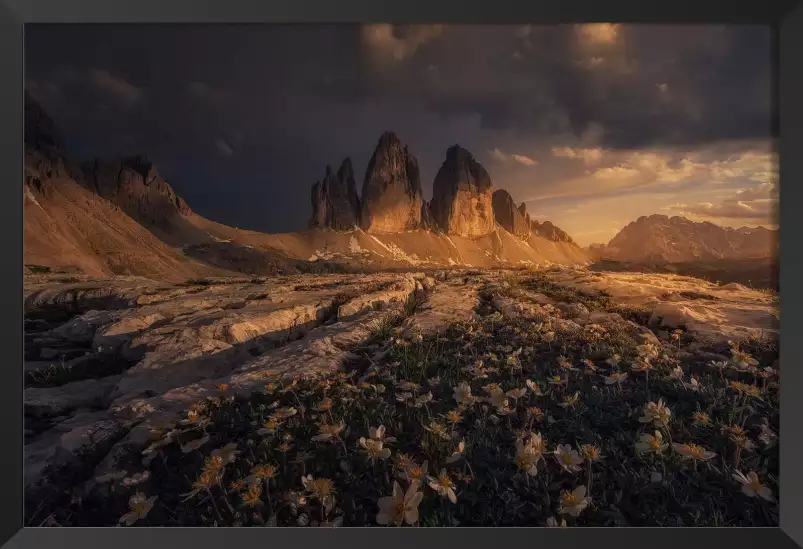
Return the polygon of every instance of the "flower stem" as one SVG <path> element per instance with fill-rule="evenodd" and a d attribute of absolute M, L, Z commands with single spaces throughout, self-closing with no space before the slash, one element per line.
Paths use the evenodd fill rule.
<path fill-rule="evenodd" d="M 223 523 L 223 519 L 220 513 L 214 498 L 214 497 L 208 487 L 206 490 L 217 518 L 221 526 Z"/>

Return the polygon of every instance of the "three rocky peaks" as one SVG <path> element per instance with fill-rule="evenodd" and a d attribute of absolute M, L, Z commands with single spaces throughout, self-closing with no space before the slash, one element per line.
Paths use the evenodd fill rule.
<path fill-rule="evenodd" d="M 540 223 L 530 218 L 524 203 L 517 207 L 509 193 L 502 189 L 494 190 L 490 176 L 482 165 L 464 148 L 456 144 L 447 150 L 445 159 L 434 180 L 432 201 L 424 201 L 417 159 L 393 132 L 385 132 L 380 138 L 367 167 L 361 194 L 357 195 L 353 169 L 350 158 L 346 158 L 336 173 L 328 166 L 323 180 L 313 184 L 311 195 L 312 209 L 311 228 L 345 231 L 357 228 L 374 233 L 397 233 L 420 229 L 473 238 L 487 235 L 495 231 L 497 224 L 512 234 L 523 237 L 533 234 L 554 241 L 573 243 L 569 236 L 549 222 Z"/>

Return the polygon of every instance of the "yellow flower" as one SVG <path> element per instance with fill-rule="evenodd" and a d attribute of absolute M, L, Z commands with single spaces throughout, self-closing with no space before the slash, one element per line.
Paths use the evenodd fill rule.
<path fill-rule="evenodd" d="M 571 492 L 567 491 L 563 491 L 560 496 L 560 506 L 559 513 L 577 517 L 588 506 L 591 501 L 591 498 L 586 496 L 586 485 L 580 485 Z"/>
<path fill-rule="evenodd" d="M 446 459 L 446 463 L 452 463 L 457 461 L 463 457 L 463 453 L 465 448 L 465 444 L 462 440 L 458 445 L 458 446 L 455 452 L 453 452 L 451 456 Z"/>
<path fill-rule="evenodd" d="M 332 425 L 332 424 L 323 423 L 319 425 L 319 434 L 312 438 L 313 441 L 322 442 L 328 442 L 334 440 L 339 440 L 340 433 L 345 429 L 345 425 L 342 423 Z"/>
<path fill-rule="evenodd" d="M 746 450 L 751 450 L 755 449 L 755 444 L 751 441 L 747 435 L 737 435 L 733 434 L 728 438 L 739 448 Z"/>
<path fill-rule="evenodd" d="M 322 400 L 314 410 L 320 412 L 331 411 L 334 405 L 333 399 L 327 397 Z"/>
<path fill-rule="evenodd" d="M 552 376 L 548 378 L 548 379 L 549 384 L 556 385 L 561 385 L 566 382 L 560 377 L 562 376 Z"/>
<path fill-rule="evenodd" d="M 454 492 L 455 485 L 448 475 L 444 468 L 443 468 L 437 477 L 428 477 L 430 487 L 434 490 L 442 497 L 447 497 L 452 503 L 456 503 L 457 499 L 455 491 Z"/>
<path fill-rule="evenodd" d="M 414 400 L 413 405 L 416 408 L 420 408 L 428 403 L 433 400 L 433 396 L 431 392 L 425 394 L 418 397 Z"/>
<path fill-rule="evenodd" d="M 447 440 L 451 440 L 451 435 L 445 426 L 437 422 L 433 421 L 428 424 L 424 429 L 430 432 L 442 439 Z"/>
<path fill-rule="evenodd" d="M 272 479 L 275 475 L 277 471 L 277 467 L 272 464 L 265 464 L 263 465 L 258 465 L 254 466 L 251 470 L 251 474 L 255 477 L 262 480 L 267 479 Z"/>
<path fill-rule="evenodd" d="M 735 368 L 741 370 L 747 370 L 751 367 L 758 366 L 758 361 L 756 360 L 748 353 L 740 351 L 737 349 L 731 349 L 731 355 L 732 353 L 731 361 Z"/>
<path fill-rule="evenodd" d="M 485 398 L 485 401 L 495 408 L 500 409 L 507 407 L 508 401 L 504 392 L 501 389 L 491 392 L 489 397 Z"/>
<path fill-rule="evenodd" d="M 368 459 L 372 462 L 378 459 L 384 460 L 390 457 L 391 453 L 390 449 L 383 447 L 383 443 L 380 441 L 372 439 L 367 439 L 362 436 L 359 440 L 359 444 L 363 449 L 363 453 L 367 455 Z"/>
<path fill-rule="evenodd" d="M 731 476 L 741 484 L 743 493 L 749 497 L 760 497 L 768 501 L 773 502 L 774 500 L 771 489 L 769 487 L 762 485 L 757 475 L 754 471 L 750 471 L 746 476 L 738 470 Z"/>
<path fill-rule="evenodd" d="M 428 475 L 428 461 L 424 461 L 422 465 L 418 465 L 414 463 L 412 463 L 406 468 L 405 473 L 405 478 L 411 482 L 415 482 L 422 484 L 426 479 Z"/>
<path fill-rule="evenodd" d="M 148 498 L 142 492 L 136 492 L 129 500 L 129 505 L 130 511 L 124 515 L 119 520 L 120 523 L 124 523 L 126 526 L 130 526 L 139 520 L 146 518 L 153 506 L 157 496 L 153 496 Z"/>
<path fill-rule="evenodd" d="M 222 461 L 223 465 L 234 462 L 237 455 L 241 452 L 236 449 L 238 445 L 235 443 L 230 443 L 225 446 L 221 448 L 214 450 L 211 454 L 212 457 L 220 457 Z"/>
<path fill-rule="evenodd" d="M 404 474 L 407 470 L 409 468 L 414 464 L 410 456 L 404 453 L 399 453 L 394 459 L 394 466 L 396 469 Z"/>
<path fill-rule="evenodd" d="M 605 385 L 610 385 L 615 383 L 620 385 L 627 377 L 627 373 L 618 372 L 614 372 L 609 376 L 605 376 Z"/>
<path fill-rule="evenodd" d="M 262 485 L 261 483 L 250 483 L 246 492 L 246 493 L 241 496 L 244 504 L 248 506 L 253 506 L 257 505 L 261 503 Z"/>
<path fill-rule="evenodd" d="M 740 393 L 756 398 L 760 398 L 761 391 L 757 386 L 737 381 L 730 381 L 730 387 Z"/>
<path fill-rule="evenodd" d="M 743 436 L 746 434 L 746 430 L 742 427 L 738 425 L 722 425 L 721 432 L 730 436 Z"/>
<path fill-rule="evenodd" d="M 711 420 L 708 414 L 704 412 L 700 411 L 696 411 L 692 416 L 694 425 L 702 426 L 706 426 L 710 424 Z"/>
<path fill-rule="evenodd" d="M 531 390 L 530 391 L 537 396 L 543 396 L 543 394 L 538 384 L 538 383 L 528 379 L 525 383 L 527 387 Z"/>
<path fill-rule="evenodd" d="M 640 356 L 648 360 L 659 356 L 660 350 L 655 344 L 649 343 L 645 343 L 636 347 Z"/>
<path fill-rule="evenodd" d="M 575 473 L 579 471 L 580 469 L 579 465 L 583 464 L 583 460 L 580 456 L 577 451 L 572 449 L 570 445 L 558 445 L 554 453 L 556 460 L 561 467 L 568 472 Z"/>
<path fill-rule="evenodd" d="M 652 423 L 657 426 L 667 426 L 671 417 L 671 412 L 668 407 L 665 406 L 661 398 L 657 403 L 650 401 L 645 407 L 643 416 L 639 418 L 639 422 L 644 423 Z"/>
<path fill-rule="evenodd" d="M 564 401 L 558 404 L 564 408 L 571 408 L 575 406 L 579 402 L 580 394 L 579 392 L 575 392 L 573 395 L 565 397 Z"/>
<path fill-rule="evenodd" d="M 459 410 L 450 410 L 444 417 L 450 424 L 454 425 L 462 421 L 463 417 Z"/>
<path fill-rule="evenodd" d="M 311 496 L 317 499 L 328 509 L 334 505 L 334 484 L 332 480 L 324 478 L 314 479 L 311 474 L 301 478 L 304 487 Z"/>
<path fill-rule="evenodd" d="M 528 476 L 535 476 L 537 473 L 537 464 L 541 456 L 535 452 L 531 446 L 527 445 L 520 439 L 516 441 L 516 452 L 514 460 L 518 468 L 525 472 Z"/>
<path fill-rule="evenodd" d="M 200 418 L 200 415 L 198 411 L 194 409 L 187 410 L 187 415 L 186 419 L 180 421 L 180 424 L 185 425 L 189 425 L 197 423 Z"/>
<path fill-rule="evenodd" d="M 420 390 L 420 385 L 416 383 L 408 381 L 402 381 L 397 384 L 397 387 L 403 390 L 403 391 L 416 392 Z"/>
<path fill-rule="evenodd" d="M 222 383 L 221 384 L 217 384 L 216 387 L 219 391 L 224 392 L 225 392 L 228 390 L 229 386 L 228 384 Z"/>
<path fill-rule="evenodd" d="M 645 433 L 640 436 L 640 440 L 635 445 L 638 452 L 645 453 L 653 453 L 660 454 L 669 446 L 663 442 L 663 437 L 660 431 L 656 430 L 654 436 Z"/>
<path fill-rule="evenodd" d="M 586 461 L 596 462 L 602 459 L 602 456 L 600 450 L 597 446 L 588 444 L 580 445 L 580 454 Z"/>
<path fill-rule="evenodd" d="M 236 480 L 231 482 L 230 485 L 230 489 L 233 490 L 240 490 L 246 486 L 246 481 L 243 479 L 238 479 Z"/>
<path fill-rule="evenodd" d="M 281 424 L 274 419 L 269 419 L 263 426 L 263 427 L 257 430 L 257 434 L 265 436 L 268 435 L 275 434 L 278 430 Z"/>
<path fill-rule="evenodd" d="M 379 511 L 376 518 L 376 522 L 381 525 L 393 524 L 399 526 L 405 523 L 412 525 L 418 521 L 419 516 L 418 507 L 423 498 L 423 493 L 418 491 L 419 483 L 412 482 L 405 493 L 397 481 L 394 481 L 392 497 L 379 498 L 378 503 Z"/>
<path fill-rule="evenodd" d="M 635 372 L 643 372 L 648 371 L 653 368 L 648 358 L 640 356 L 631 364 L 631 369 Z"/>
<path fill-rule="evenodd" d="M 274 414 L 275 419 L 286 419 L 293 416 L 297 414 L 296 408 L 292 407 L 288 407 L 284 408 L 279 408 Z"/>
<path fill-rule="evenodd" d="M 687 444 L 673 443 L 673 449 L 680 454 L 682 459 L 691 459 L 695 461 L 707 461 L 716 456 L 716 453 L 708 451 L 704 448 L 698 445 L 691 443 Z"/>
<path fill-rule="evenodd" d="M 516 388 L 508 391 L 507 391 L 506 395 L 511 398 L 518 399 L 523 397 L 526 395 L 527 389 L 525 388 Z"/>
<path fill-rule="evenodd" d="M 548 332 L 544 333 L 542 337 L 545 342 L 549 343 L 555 340 L 555 333 L 551 331 Z"/>
<path fill-rule="evenodd" d="M 528 417 L 532 417 L 536 421 L 540 421 L 543 419 L 544 415 L 543 411 L 537 407 L 531 407 L 526 410 Z"/>

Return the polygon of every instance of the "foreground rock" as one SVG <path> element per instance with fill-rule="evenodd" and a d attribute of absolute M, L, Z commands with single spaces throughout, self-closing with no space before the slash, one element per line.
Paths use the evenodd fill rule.
<path fill-rule="evenodd" d="M 738 285 L 719 286 L 684 277 L 627 273 L 593 273 L 585 269 L 554 268 L 546 273 L 552 283 L 588 293 L 604 289 L 623 313 L 570 299 L 562 300 L 566 293 L 551 293 L 548 285 L 534 292 L 527 287 L 534 272 L 476 270 L 403 273 L 278 277 L 270 280 L 219 279 L 173 286 L 131 278 L 88 280 L 65 284 L 30 275 L 26 287 L 28 317 L 48 312 L 50 320 L 59 308 L 70 312 L 51 329 L 50 321 L 29 319 L 31 354 L 40 355 L 43 348 L 61 349 L 63 345 L 91 345 L 93 350 L 80 360 L 93 362 L 91 367 L 73 369 L 55 386 L 29 386 L 25 391 L 26 437 L 26 491 L 46 486 L 55 471 L 67 478 L 88 478 L 111 471 L 121 456 L 148 443 L 149 429 L 158 422 L 178 420 L 191 404 L 226 389 L 228 394 L 247 395 L 273 381 L 329 375 L 353 361 L 355 349 L 391 325 L 399 325 L 404 336 L 440 334 L 451 325 L 486 313 L 488 304 L 506 317 L 522 317 L 535 323 L 549 319 L 557 338 L 581 336 L 596 325 L 627 335 L 635 342 L 659 342 L 655 334 L 680 326 L 699 341 L 737 339 L 778 330 L 773 298 Z M 649 328 L 622 317 L 625 307 L 647 307 L 653 315 Z"/>

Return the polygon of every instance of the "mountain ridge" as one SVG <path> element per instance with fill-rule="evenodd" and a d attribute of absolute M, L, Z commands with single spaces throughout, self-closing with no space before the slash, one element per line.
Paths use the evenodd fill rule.
<path fill-rule="evenodd" d="M 761 227 L 750 228 L 746 227 L 734 228 L 721 226 L 708 221 L 696 222 L 680 216 L 669 216 L 662 214 L 654 214 L 647 216 L 641 216 L 624 227 L 606 244 L 596 244 L 589 246 L 588 251 L 598 258 L 625 261 L 644 261 L 673 263 L 727 259 L 762 259 L 776 256 L 778 252 L 778 231 Z"/>

